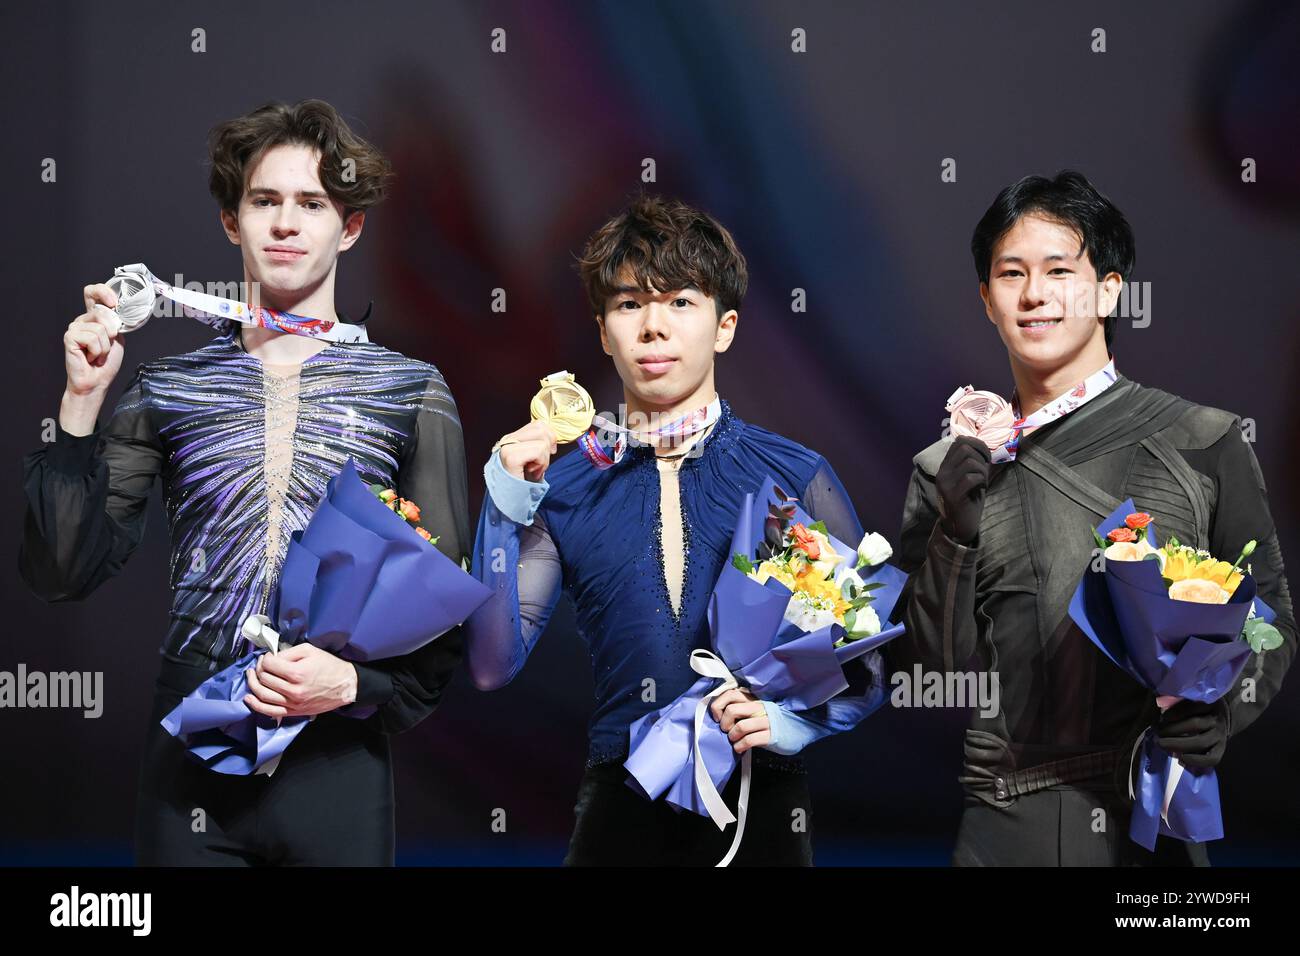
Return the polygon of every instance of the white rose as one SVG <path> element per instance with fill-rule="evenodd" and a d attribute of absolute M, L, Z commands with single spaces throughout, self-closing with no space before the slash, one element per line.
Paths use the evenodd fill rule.
<path fill-rule="evenodd" d="M 1231 596 L 1228 591 L 1211 581 L 1203 579 L 1184 579 L 1171 584 L 1168 593 L 1170 599 L 1199 603 L 1214 604 L 1226 604 Z"/>
<path fill-rule="evenodd" d="M 1156 554 L 1161 571 L 1163 572 L 1166 558 L 1163 552 L 1151 546 L 1147 540 L 1142 539 L 1136 542 L 1116 542 L 1108 546 L 1103 553 L 1104 557 L 1109 560 L 1134 561 L 1145 560 L 1146 556 L 1152 554 Z"/>
<path fill-rule="evenodd" d="M 880 632 L 881 626 L 878 616 L 872 606 L 867 605 L 857 609 L 853 626 L 849 632 L 851 636 L 858 638 L 872 636 Z"/>
<path fill-rule="evenodd" d="M 859 557 L 859 566 L 875 566 L 887 560 L 893 554 L 892 547 L 885 537 L 875 532 L 869 532 L 864 536 L 857 549 L 857 553 Z"/>
<path fill-rule="evenodd" d="M 849 580 L 859 587 L 864 583 L 861 577 L 854 568 L 846 563 L 837 569 L 834 579 L 835 585 L 843 592 L 843 587 L 845 580 Z"/>

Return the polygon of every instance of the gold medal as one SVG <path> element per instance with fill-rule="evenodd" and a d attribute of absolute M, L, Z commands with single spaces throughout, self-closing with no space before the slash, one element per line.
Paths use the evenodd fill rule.
<path fill-rule="evenodd" d="M 547 376 L 541 380 L 541 390 L 531 399 L 530 408 L 531 419 L 547 422 L 560 443 L 575 441 L 591 427 L 595 412 L 592 398 L 570 372 L 561 371 Z"/>

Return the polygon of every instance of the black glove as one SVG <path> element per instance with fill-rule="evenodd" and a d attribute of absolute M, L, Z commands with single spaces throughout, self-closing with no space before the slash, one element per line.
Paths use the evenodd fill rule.
<path fill-rule="evenodd" d="M 1225 698 L 1208 704 L 1190 700 L 1182 700 L 1163 711 L 1155 726 L 1158 745 L 1190 768 L 1207 768 L 1216 766 L 1222 758 L 1230 731 L 1230 708 Z"/>
<path fill-rule="evenodd" d="M 958 544 L 967 545 L 977 538 L 991 467 L 991 453 L 983 442 L 968 436 L 956 438 L 936 473 L 935 483 L 939 498 L 940 524 L 945 534 Z"/>

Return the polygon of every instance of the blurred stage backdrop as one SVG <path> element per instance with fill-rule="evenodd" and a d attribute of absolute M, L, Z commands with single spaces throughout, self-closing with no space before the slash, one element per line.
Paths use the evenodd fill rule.
<path fill-rule="evenodd" d="M 168 608 L 166 523 L 157 491 L 146 540 L 122 573 L 81 604 L 48 606 L 28 592 L 15 572 L 23 505 L 19 459 L 39 445 L 42 420 L 56 416 L 64 379 L 60 335 L 82 308 L 80 289 L 129 261 L 194 281 L 238 280 L 241 267 L 206 189 L 205 134 L 214 123 L 269 101 L 324 97 L 392 157 L 398 176 L 390 199 L 370 214 L 362 242 L 339 263 L 338 307 L 356 317 L 373 298 L 372 339 L 441 367 L 464 420 L 475 517 L 482 497 L 481 465 L 496 437 L 523 424 L 540 376 L 567 367 L 609 408 L 622 398 L 572 266 L 583 239 L 640 185 L 644 159 L 655 160 L 655 189 L 708 209 L 735 233 L 752 277 L 735 347 L 719 361 L 718 387 L 741 416 L 796 438 L 832 459 L 866 525 L 896 540 L 911 455 L 939 436 L 945 397 L 962 383 L 1011 392 L 1004 350 L 983 313 L 968 247 L 972 227 L 1001 186 L 1024 175 L 1078 167 L 1126 212 L 1138 236 L 1136 282 L 1150 283 L 1149 326 L 1119 325 L 1116 359 L 1127 376 L 1251 418 L 1294 586 L 1300 566 L 1294 378 L 1300 350 L 1300 215 L 1298 7 L 1271 3 L 724 3 L 530 3 L 62 4 L 7 6 L 3 15 L 8 233 L 0 266 L 11 313 L 4 379 L 10 498 L 2 522 L 8 559 L 0 669 L 103 670 L 105 710 L 98 720 L 67 710 L 1 711 L 0 863 L 129 863 L 138 758 Z M 585 753 L 590 665 L 563 604 L 524 672 L 509 688 L 484 695 L 460 673 L 436 715 L 396 741 L 399 863 L 557 864 L 563 857 Z M 883 708 L 856 730 L 810 750 L 819 864 L 946 864 L 960 809 L 958 775 L 966 713 Z M 1300 694 L 1294 677 L 1264 717 L 1228 750 L 1220 772 L 1228 837 L 1211 848 L 1215 863 L 1300 863 L 1295 797 L 1300 784 Z M 176 317 L 130 337 L 114 401 L 137 363 L 202 346 L 212 330 Z M 782 398 L 792 380 L 813 402 L 842 399 L 814 415 Z M 508 833 L 490 831 L 492 808 L 509 807 Z M 40 181 L 43 158 L 57 158 L 57 183 Z M 490 310 L 494 288 L 508 291 L 505 314 Z M 1256 160 L 1258 181 L 1242 183 L 1242 160 Z M 791 312 L 793 289 L 806 290 L 807 312 Z M 191 52 L 193 29 L 206 31 L 206 53 Z M 491 52 L 493 29 L 505 30 L 506 52 Z M 1105 29 L 1106 52 L 1093 52 L 1095 28 Z M 806 53 L 792 50 L 793 30 L 804 30 Z M 956 182 L 940 179 L 946 159 L 955 160 Z"/>

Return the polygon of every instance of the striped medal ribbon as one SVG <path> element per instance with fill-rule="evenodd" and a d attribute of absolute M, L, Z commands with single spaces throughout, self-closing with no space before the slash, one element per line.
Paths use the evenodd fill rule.
<path fill-rule="evenodd" d="M 365 327 L 335 320 L 315 319 L 277 310 L 253 306 L 244 302 L 170 285 L 154 276 L 143 263 L 117 267 L 107 284 L 117 296 L 117 305 L 114 310 L 121 322 L 122 332 L 134 331 L 144 325 L 152 315 L 154 306 L 159 296 L 180 304 L 184 314 L 217 328 L 223 328 L 227 322 L 299 335 L 332 342 L 369 342 Z"/>
<path fill-rule="evenodd" d="M 630 443 L 660 445 L 664 439 L 671 439 L 673 444 L 707 429 L 721 417 L 721 400 L 716 396 L 710 404 L 655 428 L 647 430 L 632 430 L 598 415 L 593 418 L 594 427 L 578 439 L 578 444 L 584 455 L 593 466 L 601 470 L 609 468 L 621 461 Z M 611 448 L 608 436 L 613 436 Z"/>

